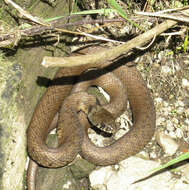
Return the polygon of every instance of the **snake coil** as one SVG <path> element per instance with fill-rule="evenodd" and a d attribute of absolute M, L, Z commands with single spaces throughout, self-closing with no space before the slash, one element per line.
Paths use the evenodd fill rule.
<path fill-rule="evenodd" d="M 89 71 L 77 80 L 79 75 L 80 75 L 90 67 L 88 66 L 83 66 L 71 68 L 62 68 L 57 74 L 51 85 L 41 99 L 36 108 L 27 131 L 27 139 L 28 151 L 31 158 L 39 164 L 48 167 L 61 167 L 66 165 L 74 159 L 78 153 L 87 160 L 97 165 L 108 165 L 115 164 L 124 159 L 139 152 L 151 139 L 154 133 L 155 125 L 155 112 L 152 98 L 141 75 L 134 66 L 130 66 L 122 65 L 116 68 L 111 72 L 100 69 L 100 64 L 95 64 L 91 66 L 98 68 L 100 74 L 97 76 Z M 87 131 L 88 127 L 88 120 L 86 119 L 86 115 L 79 111 L 83 106 L 88 108 L 96 104 L 96 98 L 84 91 L 92 85 L 100 86 L 107 91 L 110 96 L 110 104 L 103 105 L 103 108 L 108 110 L 115 118 L 125 111 L 128 98 L 132 113 L 133 119 L 133 125 L 130 131 L 112 144 L 105 147 L 97 147 L 89 139 Z M 48 135 L 51 130 L 49 126 L 58 111 L 60 110 L 59 124 L 57 129 L 59 144 L 57 148 L 53 149 L 48 147 L 45 142 Z M 28 173 L 28 190 L 35 190 L 35 184 L 33 171 L 30 166 Z"/>

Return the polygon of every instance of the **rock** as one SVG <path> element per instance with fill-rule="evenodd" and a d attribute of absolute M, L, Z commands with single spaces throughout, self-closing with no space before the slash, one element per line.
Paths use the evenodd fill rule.
<path fill-rule="evenodd" d="M 3 190 L 9 189 L 10 190 L 19 190 L 23 189 L 23 184 L 25 164 L 26 160 L 25 147 L 25 121 L 24 123 L 25 118 L 23 112 L 20 115 L 20 108 L 18 105 L 18 101 L 17 92 L 19 87 L 21 83 L 22 73 L 22 67 L 19 63 L 11 62 L 0 54 L 0 161 L 1 159 L 0 166 L 0 189 Z"/>
<path fill-rule="evenodd" d="M 168 75 L 172 74 L 172 72 L 171 68 L 165 65 L 166 66 L 162 66 L 161 71 L 164 75 Z"/>
<path fill-rule="evenodd" d="M 187 79 L 183 78 L 182 81 L 182 87 L 185 88 L 189 89 L 189 81 Z"/>
<path fill-rule="evenodd" d="M 91 183 L 92 189 L 93 190 L 160 190 L 158 189 L 165 190 L 185 190 L 189 189 L 189 184 L 187 183 L 186 182 L 188 178 L 188 168 L 187 166 L 186 172 L 187 176 L 179 179 L 173 177 L 173 175 L 168 171 L 160 173 L 150 177 L 146 178 L 145 177 L 149 175 L 150 171 L 155 168 L 159 165 L 158 163 L 154 161 L 146 160 L 136 157 L 131 157 L 119 163 L 118 168 L 117 168 L 109 166 L 100 168 L 92 172 L 89 177 Z M 137 182 L 135 181 L 142 179 L 144 180 L 142 180 Z"/>
<path fill-rule="evenodd" d="M 144 180 L 140 182 L 134 183 L 135 182 L 147 176 L 151 170 L 159 165 L 157 162 L 152 161 L 148 160 L 144 160 L 140 158 L 136 157 L 131 157 L 121 162 L 120 163 L 118 169 L 116 169 L 112 166 L 103 167 L 92 172 L 89 177 L 91 185 L 93 190 L 97 190 L 105 188 L 107 190 L 148 190 L 146 189 L 154 190 L 159 189 L 160 186 L 162 190 L 166 190 L 170 188 L 168 188 L 171 184 L 171 180 L 172 176 L 170 172 L 165 172 L 154 176 L 149 178 L 148 180 Z"/>
<path fill-rule="evenodd" d="M 70 169 L 74 178 L 77 179 L 81 179 L 85 177 L 88 177 L 89 173 L 93 171 L 96 166 L 83 159 L 79 156 L 79 158 L 76 158 L 76 159 L 72 165 L 71 164 Z"/>
<path fill-rule="evenodd" d="M 171 156 L 176 153 L 177 150 L 179 146 L 177 142 L 172 138 L 168 135 L 167 135 L 162 132 L 157 132 L 155 136 L 156 140 L 161 147 L 162 147 L 164 151 L 167 155 Z"/>
<path fill-rule="evenodd" d="M 186 164 L 182 166 L 181 165 L 180 169 L 182 173 L 184 178 L 185 178 L 185 180 L 189 181 L 189 164 Z"/>

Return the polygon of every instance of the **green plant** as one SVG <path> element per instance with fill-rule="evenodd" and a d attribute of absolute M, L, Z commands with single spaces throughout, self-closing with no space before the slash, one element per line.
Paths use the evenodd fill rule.
<path fill-rule="evenodd" d="M 158 167 L 150 171 L 153 173 L 157 172 L 168 167 L 173 165 L 179 162 L 183 161 L 187 159 L 189 159 L 189 152 L 187 152 L 183 154 L 174 159 L 173 159 L 165 164 L 161 165 Z"/>

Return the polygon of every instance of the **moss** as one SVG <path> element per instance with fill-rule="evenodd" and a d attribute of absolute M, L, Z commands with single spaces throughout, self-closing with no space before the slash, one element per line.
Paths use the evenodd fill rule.
<path fill-rule="evenodd" d="M 12 116 L 7 116 L 7 113 L 11 112 L 12 113 L 16 112 L 15 100 L 16 96 L 16 90 L 20 82 L 22 74 L 21 73 L 21 66 L 13 62 L 3 59 L 3 57 L 4 56 L 0 55 L 0 98 L 1 96 L 0 102 L 0 106 L 1 118 L 3 118 L 5 123 Z"/>
<path fill-rule="evenodd" d="M 18 106 L 16 101 L 17 95 L 17 88 L 20 83 L 21 77 L 21 66 L 17 63 L 8 61 L 6 58 L 5 60 L 1 54 L 0 56 L 0 114 L 1 112 L 0 120 L 0 124 L 1 128 L 0 133 L 0 143 L 1 153 L 0 155 L 1 159 L 1 163 L 0 167 L 1 175 L 0 189 L 4 190 L 4 188 L 11 178 L 7 178 L 7 176 L 11 177 L 10 173 L 12 172 L 13 177 L 15 177 L 15 173 L 11 171 L 16 170 L 20 171 L 24 169 L 19 170 L 19 167 L 23 167 L 24 162 L 26 157 L 22 154 L 20 154 L 23 158 L 19 158 L 15 147 L 19 144 L 20 138 L 24 136 L 24 131 L 18 131 L 19 126 L 18 117 Z M 23 163 L 14 168 L 14 162 L 16 162 L 18 158 Z M 21 135 L 18 139 L 17 135 Z M 16 187 L 18 187 L 16 183 Z"/>

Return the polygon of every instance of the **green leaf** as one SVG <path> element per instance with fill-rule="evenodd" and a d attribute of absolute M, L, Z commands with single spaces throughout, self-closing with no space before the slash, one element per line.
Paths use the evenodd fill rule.
<path fill-rule="evenodd" d="M 72 13 L 72 15 L 81 15 L 94 14 L 107 15 L 113 12 L 118 12 L 116 10 L 112 9 L 98 9 L 94 10 L 89 10 L 77 12 Z"/>
<path fill-rule="evenodd" d="M 184 160 L 185 160 L 189 158 L 189 152 L 185 153 L 181 155 L 174 159 L 173 159 L 167 163 L 156 168 L 150 171 L 154 173 L 161 170 L 173 165 L 174 164 L 175 164 Z"/>
<path fill-rule="evenodd" d="M 184 51 L 186 54 L 187 50 L 188 38 L 188 33 L 185 37 L 184 44 Z"/>
<path fill-rule="evenodd" d="M 107 0 L 107 1 L 110 6 L 111 7 L 116 10 L 119 15 L 132 24 L 136 27 L 143 31 L 145 30 L 139 26 L 139 25 L 128 18 L 126 13 L 125 12 L 118 3 L 114 0 Z"/>

